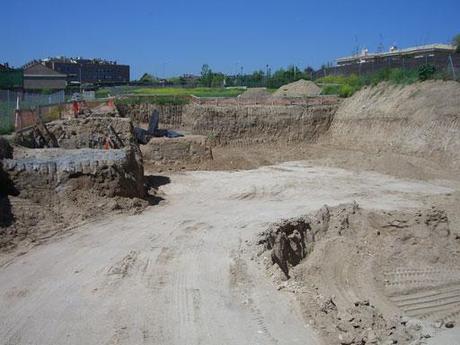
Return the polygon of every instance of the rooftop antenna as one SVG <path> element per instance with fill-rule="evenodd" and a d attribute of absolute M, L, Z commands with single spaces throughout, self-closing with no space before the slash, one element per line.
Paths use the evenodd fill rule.
<path fill-rule="evenodd" d="M 381 34 L 379 34 L 379 44 L 377 48 L 377 53 L 382 53 L 384 52 L 383 35 Z"/>
<path fill-rule="evenodd" d="M 426 32 L 424 38 L 423 45 L 427 45 L 429 42 L 430 33 L 428 32 Z"/>
<path fill-rule="evenodd" d="M 355 42 L 355 46 L 353 50 L 353 54 L 354 56 L 358 56 L 359 54 L 359 49 L 358 38 L 356 34 L 354 37 Z"/>

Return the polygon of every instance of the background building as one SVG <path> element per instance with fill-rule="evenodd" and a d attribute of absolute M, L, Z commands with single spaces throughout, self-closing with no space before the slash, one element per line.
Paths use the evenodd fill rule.
<path fill-rule="evenodd" d="M 24 73 L 24 90 L 64 90 L 67 85 L 67 75 L 59 73 L 46 66 L 39 62 L 31 62 L 23 67 Z"/>
<path fill-rule="evenodd" d="M 55 71 L 67 75 L 67 81 L 71 84 L 81 84 L 85 83 L 100 84 L 112 84 L 112 85 L 128 83 L 130 80 L 130 65 L 120 65 L 115 61 L 110 61 L 99 59 L 93 59 L 71 58 L 60 57 L 58 58 L 50 58 L 42 60 L 43 64 Z"/>
<path fill-rule="evenodd" d="M 366 48 L 360 54 L 336 59 L 336 66 L 325 67 L 315 72 L 315 77 L 321 77 L 327 75 L 346 75 L 355 74 L 360 75 L 369 74 L 387 68 L 416 69 L 423 65 L 430 65 L 435 66 L 436 70 L 450 72 L 460 69 L 460 54 L 455 52 L 455 46 L 447 44 L 432 44 L 428 45 L 400 49 L 392 46 L 387 52 L 373 53 L 369 53 Z"/>

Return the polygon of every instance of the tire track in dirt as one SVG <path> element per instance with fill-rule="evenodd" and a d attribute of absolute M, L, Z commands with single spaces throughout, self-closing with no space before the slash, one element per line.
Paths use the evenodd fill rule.
<path fill-rule="evenodd" d="M 408 268 L 400 268 L 396 270 L 384 272 L 385 284 L 385 289 L 390 300 L 407 315 L 413 317 L 425 320 L 439 320 L 448 321 L 452 318 L 458 320 L 460 315 L 460 270 L 454 267 L 441 269 L 435 268 L 416 269 Z"/>
<path fill-rule="evenodd" d="M 240 255 L 241 247 L 241 240 L 238 250 L 233 250 L 231 255 L 233 262 L 229 269 L 230 277 L 230 282 L 231 286 L 234 291 L 234 298 L 245 308 L 250 312 L 251 318 L 257 326 L 258 330 L 258 334 L 264 338 L 264 344 L 276 344 L 280 343 L 274 338 L 266 324 L 262 311 L 257 305 L 251 295 L 255 284 L 252 278 L 249 274 L 247 264 L 243 257 Z"/>

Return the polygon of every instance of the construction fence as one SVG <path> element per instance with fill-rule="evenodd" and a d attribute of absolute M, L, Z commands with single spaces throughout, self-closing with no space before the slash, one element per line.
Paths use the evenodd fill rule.
<path fill-rule="evenodd" d="M 61 119 L 69 119 L 77 117 L 78 113 L 87 112 L 95 114 L 98 113 L 105 113 L 117 110 L 112 98 L 107 100 L 87 101 L 75 101 L 51 105 L 38 106 L 34 108 L 15 111 L 14 118 L 14 125 L 16 132 L 40 123 L 40 122 L 45 123 Z"/>
<path fill-rule="evenodd" d="M 50 94 L 44 94 L 7 90 L 0 90 L 0 134 L 9 132 L 13 130 L 15 125 L 15 110 L 18 105 L 20 109 L 32 109 L 43 106 L 52 106 L 61 104 L 65 102 L 65 94 L 63 90 Z M 25 119 L 29 116 L 24 115 Z M 24 121 L 28 123 L 28 120 Z"/>

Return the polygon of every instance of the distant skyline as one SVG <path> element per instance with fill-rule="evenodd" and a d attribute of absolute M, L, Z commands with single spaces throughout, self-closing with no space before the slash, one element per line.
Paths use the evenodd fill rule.
<path fill-rule="evenodd" d="M 242 65 L 245 73 L 260 69 L 265 70 L 268 64 L 272 70 L 294 64 L 303 68 L 307 66 L 317 68 L 342 56 L 351 55 L 354 50 L 366 48 L 375 52 L 382 43 L 386 51 L 393 44 L 403 47 L 433 43 L 449 43 L 454 35 L 460 32 L 460 0 L 383 1 L 385 2 L 331 0 L 326 2 L 293 0 L 278 1 L 244 0 L 234 0 L 230 2 L 205 0 L 183 1 L 133 0 L 129 1 L 83 0 L 73 2 L 54 0 L 15 0 L 2 3 L 0 63 L 7 62 L 18 68 L 30 60 L 54 56 L 80 56 L 88 58 L 101 58 L 131 65 L 131 79 L 136 79 L 146 72 L 161 77 L 190 73 L 199 74 L 203 64 L 208 63 L 213 70 L 231 74 L 239 72 Z"/>

